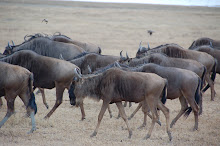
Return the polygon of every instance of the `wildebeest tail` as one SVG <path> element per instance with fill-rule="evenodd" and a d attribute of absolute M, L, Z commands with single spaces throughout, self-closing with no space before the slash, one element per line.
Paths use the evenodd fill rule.
<path fill-rule="evenodd" d="M 201 90 L 200 91 L 201 80 L 202 79 L 198 78 L 198 84 L 195 94 L 195 100 L 198 105 L 199 105 L 200 100 L 201 96 L 200 92 Z M 184 116 L 187 118 L 191 112 L 192 110 L 191 106 L 190 108 L 189 106 L 188 108 L 185 112 Z"/>
<path fill-rule="evenodd" d="M 217 64 L 217 60 L 215 58 L 215 63 L 212 69 L 211 81 L 212 80 L 214 82 L 216 75 Z M 209 83 L 203 90 L 204 93 L 210 86 Z"/>
<path fill-rule="evenodd" d="M 200 90 L 202 90 L 204 81 L 205 75 L 207 71 L 206 67 L 204 65 L 204 69 L 201 79 L 201 83 Z"/>
<path fill-rule="evenodd" d="M 37 106 L 35 100 L 35 96 L 33 92 L 33 87 L 32 89 L 33 85 L 33 83 L 34 77 L 33 79 L 33 74 L 30 74 L 28 82 L 29 91 L 30 95 L 29 104 L 28 102 L 28 107 L 31 107 L 35 112 L 36 115 L 37 111 Z"/>
<path fill-rule="evenodd" d="M 166 79 L 165 84 L 164 89 L 163 89 L 161 102 L 164 104 L 166 103 L 167 95 L 167 89 L 168 81 Z"/>

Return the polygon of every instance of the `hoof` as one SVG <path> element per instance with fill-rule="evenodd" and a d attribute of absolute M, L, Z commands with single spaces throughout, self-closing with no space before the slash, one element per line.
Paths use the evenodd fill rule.
<path fill-rule="evenodd" d="M 46 108 L 49 109 L 49 108 L 48 104 L 45 104 Z"/>
<path fill-rule="evenodd" d="M 94 133 L 89 136 L 92 137 L 93 137 L 97 135 L 97 132 L 92 132 Z"/>
<path fill-rule="evenodd" d="M 114 116 L 110 115 L 110 119 L 111 118 Z"/>
<path fill-rule="evenodd" d="M 145 127 L 146 127 L 146 124 L 143 124 L 139 127 L 137 128 L 140 130 Z"/>
<path fill-rule="evenodd" d="M 168 132 L 169 139 L 171 142 L 172 139 L 171 132 Z"/>
<path fill-rule="evenodd" d="M 197 131 L 198 129 L 198 127 L 194 127 L 193 130 L 193 131 Z"/>
<path fill-rule="evenodd" d="M 132 131 L 129 131 L 129 137 L 127 138 L 131 139 L 132 133 Z"/>
<path fill-rule="evenodd" d="M 145 138 L 144 136 L 144 140 L 146 140 L 150 138 L 150 135 L 148 133 Z"/>
<path fill-rule="evenodd" d="M 36 128 L 37 127 L 33 128 L 26 134 L 30 134 L 34 132 L 35 130 L 36 132 Z"/>
<path fill-rule="evenodd" d="M 83 117 L 82 116 L 81 121 L 83 121 L 87 118 Z"/>
<path fill-rule="evenodd" d="M 44 119 L 45 120 L 49 119 L 49 117 L 47 116 L 45 116 Z"/>
<path fill-rule="evenodd" d="M 158 119 L 157 123 L 161 126 L 161 123 Z"/>

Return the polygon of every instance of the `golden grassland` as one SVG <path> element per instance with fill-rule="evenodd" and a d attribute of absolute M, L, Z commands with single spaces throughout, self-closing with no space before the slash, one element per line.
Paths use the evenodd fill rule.
<path fill-rule="evenodd" d="M 166 6 L 154 5 L 128 4 L 115 4 L 93 3 L 43 1 L 25 0 L 0 0 L 0 51 L 3 52 L 8 41 L 12 40 L 17 44 L 23 43 L 23 39 L 26 34 L 42 33 L 51 34 L 55 32 L 60 32 L 74 39 L 86 42 L 97 44 L 102 48 L 102 54 L 114 55 L 118 55 L 121 50 L 128 53 L 130 57 L 134 57 L 141 40 L 146 47 L 148 42 L 152 48 L 162 44 L 171 43 L 175 43 L 187 49 L 195 39 L 202 37 L 208 37 L 220 40 L 220 8 L 196 7 Z M 103 119 L 97 136 L 93 138 L 90 137 L 97 123 L 98 114 L 101 108 L 102 101 L 98 102 L 88 99 L 85 100 L 85 105 L 86 119 L 80 122 L 81 116 L 79 108 L 73 107 L 69 104 L 67 91 L 65 91 L 62 105 L 53 114 L 50 119 L 44 121 L 43 117 L 49 112 L 44 106 L 42 102 L 41 95 L 36 95 L 36 100 L 38 107 L 38 112 L 36 116 L 37 131 L 32 134 L 27 134 L 31 127 L 30 119 L 25 117 L 26 112 L 20 99 L 16 99 L 15 104 L 16 114 L 11 117 L 0 130 L 0 145 L 104 145 L 220 145 L 220 75 L 217 75 L 215 87 L 217 93 L 214 101 L 210 101 L 210 90 L 203 95 L 203 113 L 199 118 L 199 131 L 192 131 L 194 123 L 194 115 L 192 114 L 186 119 L 181 117 L 172 130 L 173 141 L 169 142 L 165 128 L 165 119 L 162 113 L 160 117 L 163 126 L 155 125 L 151 138 L 147 140 L 143 140 L 147 133 L 151 121 L 148 117 L 147 127 L 141 130 L 137 129 L 142 123 L 143 119 L 143 115 L 140 110 L 129 123 L 133 131 L 132 139 L 128 139 L 128 134 L 125 123 L 122 119 L 116 119 L 118 110 L 114 103 L 111 107 L 114 117 L 110 119 L 107 111 Z M 176 116 L 180 109 L 180 104 L 178 100 L 167 100 L 166 106 L 170 109 L 170 116 L 171 120 Z M 46 97 L 50 110 L 55 102 L 55 89 L 50 90 L 46 90 Z M 0 111 L 0 120 L 4 117 L 7 110 L 5 99 L 4 104 Z M 131 114 L 138 105 L 134 103 L 131 108 L 125 107 L 127 115 Z M 146 31 L 150 29 L 156 31 L 151 37 Z M 42 19 L 48 19 L 48 23 L 42 23 Z"/>

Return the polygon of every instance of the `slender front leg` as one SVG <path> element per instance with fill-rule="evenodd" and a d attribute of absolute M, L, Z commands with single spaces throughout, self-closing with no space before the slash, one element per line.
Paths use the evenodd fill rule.
<path fill-rule="evenodd" d="M 80 107 L 82 116 L 81 120 L 83 121 L 85 118 L 85 113 L 83 103 L 84 102 L 80 103 Z"/>
<path fill-rule="evenodd" d="M 44 118 L 45 119 L 50 117 L 57 108 L 58 106 L 59 108 L 59 106 L 62 102 L 63 97 L 63 93 L 65 89 L 66 88 L 58 84 L 56 84 L 56 101 L 54 106 L 51 110 Z"/>
<path fill-rule="evenodd" d="M 41 93 L 43 102 L 47 109 L 49 108 L 49 107 L 46 101 L 44 89 L 43 88 L 39 88 L 39 90 Z"/>
<path fill-rule="evenodd" d="M 142 103 L 139 103 L 138 107 L 137 107 L 133 113 L 132 113 L 128 119 L 129 120 L 134 117 L 134 116 L 137 112 L 142 106 Z"/>
<path fill-rule="evenodd" d="M 31 120 L 32 124 L 32 128 L 28 133 L 28 134 L 32 133 L 34 133 L 32 132 L 36 130 L 36 126 L 34 114 L 34 111 L 32 111 L 30 115 Z"/>
<path fill-rule="evenodd" d="M 108 110 L 110 117 L 111 119 L 112 117 L 112 111 L 111 113 L 110 105 L 108 106 Z"/>
<path fill-rule="evenodd" d="M 100 113 L 99 112 L 98 118 L 98 122 L 96 127 L 93 133 L 90 137 L 92 137 L 96 136 L 100 125 L 102 119 L 105 112 L 108 107 L 109 103 L 104 101 L 103 102 Z"/>
<path fill-rule="evenodd" d="M 116 104 L 119 110 L 121 116 L 125 122 L 126 123 L 129 134 L 129 138 L 131 138 L 132 134 L 132 132 L 129 126 L 126 114 L 125 113 L 124 108 L 122 104 L 122 102 L 117 102 Z"/>
<path fill-rule="evenodd" d="M 6 121 L 10 118 L 13 113 L 14 115 L 14 102 L 15 98 L 14 98 L 10 101 L 7 100 L 7 99 L 6 97 L 7 102 L 7 109 L 8 107 L 7 112 L 5 116 L 1 122 L 0 123 L 0 128 L 3 126 Z"/>

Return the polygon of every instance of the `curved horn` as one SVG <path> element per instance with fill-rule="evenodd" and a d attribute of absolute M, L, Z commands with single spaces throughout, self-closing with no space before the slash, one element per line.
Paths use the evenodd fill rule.
<path fill-rule="evenodd" d="M 150 50 L 150 47 L 148 42 L 148 50 Z"/>
<path fill-rule="evenodd" d="M 126 53 L 126 58 L 129 59 L 127 52 Z"/>
<path fill-rule="evenodd" d="M 120 57 L 123 58 L 122 53 L 123 49 L 120 53 Z"/>
<path fill-rule="evenodd" d="M 8 46 L 11 50 L 12 48 L 11 46 L 8 41 Z"/>
<path fill-rule="evenodd" d="M 13 41 L 12 39 L 11 41 L 13 45 L 14 47 L 15 45 Z"/>
<path fill-rule="evenodd" d="M 81 72 L 79 68 L 75 68 L 74 71 L 78 77 L 78 78 L 82 78 L 82 76 Z"/>
<path fill-rule="evenodd" d="M 27 41 L 26 38 L 28 35 L 29 34 L 25 35 L 24 40 Z"/>
<path fill-rule="evenodd" d="M 141 46 L 142 42 L 142 40 L 139 44 L 139 48 L 138 51 L 141 51 L 142 45 Z"/>
<path fill-rule="evenodd" d="M 89 65 L 87 67 L 90 74 L 92 73 L 92 71 Z"/>

